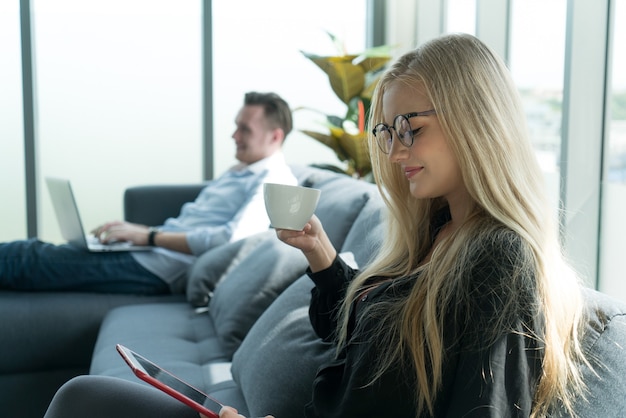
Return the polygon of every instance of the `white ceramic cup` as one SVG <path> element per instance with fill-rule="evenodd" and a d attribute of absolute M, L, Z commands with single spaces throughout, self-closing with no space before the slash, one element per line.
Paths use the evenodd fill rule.
<path fill-rule="evenodd" d="M 321 191 L 313 188 L 272 183 L 264 183 L 264 197 L 266 210 L 273 228 L 281 229 L 302 230 L 313 214 L 318 203 Z"/>

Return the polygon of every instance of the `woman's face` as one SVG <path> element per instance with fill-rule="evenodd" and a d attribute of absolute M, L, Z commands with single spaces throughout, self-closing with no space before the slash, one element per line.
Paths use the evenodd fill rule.
<path fill-rule="evenodd" d="M 398 140 L 397 133 L 392 129 L 393 140 L 389 154 L 389 160 L 401 167 L 409 184 L 411 195 L 419 199 L 443 197 L 451 204 L 457 199 L 465 199 L 467 192 L 463 183 L 458 162 L 453 154 L 443 133 L 436 114 L 409 118 L 410 128 L 415 132 L 412 146 L 407 147 Z M 391 127 L 397 115 L 403 115 L 415 112 L 424 112 L 434 108 L 425 95 L 422 86 L 411 87 L 404 83 L 395 81 L 391 83 L 386 90 L 383 97 L 383 122 Z"/>

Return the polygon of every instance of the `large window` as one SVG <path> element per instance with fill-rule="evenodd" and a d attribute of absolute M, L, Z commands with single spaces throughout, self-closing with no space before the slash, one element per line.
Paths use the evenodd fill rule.
<path fill-rule="evenodd" d="M 202 0 L 31 0 L 32 10 L 38 145 L 38 184 L 47 174 L 71 178 L 86 226 L 121 217 L 121 195 L 126 186 L 142 183 L 199 181 L 203 178 L 202 109 Z M 462 31 L 476 34 L 506 59 L 523 98 L 534 145 L 556 210 L 561 206 L 566 250 L 587 270 L 591 286 L 597 277 L 600 288 L 626 300 L 626 286 L 620 278 L 622 259 L 621 242 L 626 233 L 626 223 L 621 215 L 626 202 L 626 67 L 623 49 L 625 42 L 626 0 L 604 0 L 591 4 L 583 0 L 434 0 L 424 1 L 401 0 L 384 3 L 384 16 L 378 16 L 376 37 L 396 46 L 395 55 L 442 33 Z M 347 53 L 357 53 L 366 48 L 367 12 L 374 0 L 322 0 L 305 4 L 290 0 L 212 1 L 212 62 L 213 89 L 207 93 L 213 99 L 213 172 L 218 175 L 235 162 L 232 140 L 233 122 L 246 91 L 274 91 L 284 96 L 293 108 L 307 107 L 320 112 L 300 110 L 295 113 L 295 130 L 284 145 L 290 163 L 342 165 L 331 150 L 298 131 L 302 129 L 318 130 L 325 119 L 319 114 L 343 114 L 346 106 L 333 94 L 326 75 L 299 51 L 331 56 L 339 52 L 326 33 L 337 35 Z M 20 55 L 19 0 L 0 2 L 0 136 L 1 216 L 0 241 L 26 237 L 24 145 Z M 41 238 L 54 241 L 60 239 L 46 190 L 40 186 Z M 607 7 L 611 8 L 609 61 L 604 58 Z M 606 112 L 603 103 L 604 75 L 610 73 Z"/>
<path fill-rule="evenodd" d="M 511 25 L 510 66 L 513 77 L 522 97 L 532 140 L 556 210 L 558 206 L 559 192 L 559 163 L 561 143 L 561 128 L 564 78 L 565 32 L 567 7 L 567 0 L 555 0 L 547 2 L 542 0 L 512 0 Z"/>
<path fill-rule="evenodd" d="M 455 0 L 435 0 L 424 2 L 405 1 L 390 2 L 387 33 L 388 39 L 411 45 L 410 36 L 414 36 L 416 45 L 447 31 L 471 32 L 467 16 L 475 16 L 476 28 L 475 33 L 505 59 L 523 99 L 532 141 L 543 172 L 554 209 L 554 214 L 564 227 L 562 238 L 566 252 L 588 285 L 596 286 L 626 300 L 626 286 L 619 274 L 623 269 L 621 241 L 626 234 L 626 224 L 621 213 L 626 203 L 626 148 L 624 107 L 626 66 L 623 46 L 626 42 L 622 23 L 626 18 L 624 0 L 604 0 L 591 3 L 584 0 L 524 0 L 463 2 Z M 606 19 L 609 14 L 613 23 L 610 32 L 612 55 L 609 61 L 606 55 L 607 26 Z M 610 98 L 604 98 L 605 74 L 611 72 Z M 610 114 L 605 114 L 605 101 L 609 104 Z M 602 168 L 600 153 L 605 154 Z M 604 130 L 604 120 L 611 121 Z M 607 69 L 606 62 L 612 62 L 612 67 Z M 467 4 L 475 4 L 475 10 Z"/>
<path fill-rule="evenodd" d="M 105 221 L 122 218 L 122 192 L 128 185 L 163 182 L 188 182 L 200 180 L 202 163 L 201 124 L 201 1 L 146 0 L 34 0 L 32 8 L 39 158 L 39 201 L 41 212 L 39 237 L 57 242 L 61 238 L 43 180 L 44 175 L 70 178 L 86 228 L 92 228 Z M 13 211 L 24 212 L 15 206 Z"/>
<path fill-rule="evenodd" d="M 626 45 L 626 27 L 622 24 L 626 19 L 626 0 L 616 0 L 614 6 L 614 13 L 612 21 L 612 52 L 611 83 L 608 109 L 609 113 L 607 146 L 605 147 L 604 166 L 604 178 L 602 192 L 602 218 L 600 262 L 601 262 L 600 289 L 609 293 L 620 295 L 626 300 L 626 282 L 623 278 L 624 265 L 624 237 L 626 237 L 626 222 L 624 218 L 624 208 L 626 208 L 626 54 L 624 54 L 624 45 Z"/>
<path fill-rule="evenodd" d="M 24 179 L 24 154 L 22 112 L 21 69 L 19 2 L 1 1 L 0 6 L 0 55 L 1 59 L 0 70 L 0 195 L 2 199 L 0 206 L 0 241 L 23 238 L 26 233 L 25 188 Z"/>
<path fill-rule="evenodd" d="M 347 1 L 325 0 L 303 3 L 290 0 L 267 0 L 260 2 L 243 0 L 213 1 L 213 20 L 214 132 L 215 170 L 218 174 L 234 163 L 234 148 L 231 136 L 234 129 L 234 119 L 242 103 L 245 92 L 251 90 L 276 92 L 286 99 L 292 108 L 307 107 L 329 114 L 344 115 L 347 107 L 333 94 L 326 74 L 302 55 L 301 51 L 323 55 L 337 55 L 339 51 L 326 32 L 332 33 L 344 44 L 346 53 L 358 53 L 364 50 L 366 42 L 366 0 L 351 0 Z M 324 118 L 315 112 L 301 110 L 294 112 L 294 131 L 286 140 L 284 150 L 289 162 L 305 164 L 324 163 L 343 166 L 330 149 L 298 131 L 302 129 L 323 130 Z"/>
<path fill-rule="evenodd" d="M 202 108 L 202 1 L 146 0 L 31 0 L 31 9 L 38 156 L 37 173 L 39 212 L 39 238 L 55 242 L 62 241 L 43 179 L 46 175 L 71 178 L 84 225 L 90 229 L 104 221 L 122 218 L 122 192 L 131 184 L 197 182 L 203 179 Z M 206 93 L 213 98 L 213 172 L 218 175 L 235 162 L 232 138 L 235 117 L 247 90 L 275 91 L 284 96 L 294 108 L 304 106 L 331 114 L 343 114 L 347 108 L 335 96 L 324 73 L 301 54 L 301 50 L 322 55 L 334 55 L 339 52 L 327 33 L 331 33 L 344 42 L 346 52 L 360 53 L 365 47 L 367 0 L 340 1 L 324 0 L 305 5 L 287 0 L 249 1 L 212 1 L 212 47 L 214 90 Z M 0 74 L 2 116 L 0 165 L 4 201 L 0 208 L 2 219 L 10 219 L 0 230 L 0 241 L 26 237 L 26 222 L 20 61 L 19 0 L 9 0 L 0 5 L 0 45 L 3 58 Z M 325 119 L 318 113 L 298 110 L 295 115 L 295 128 L 285 147 L 287 158 L 294 163 L 342 164 L 331 150 L 301 133 L 300 129 L 319 130 Z"/>
<path fill-rule="evenodd" d="M 448 0 L 447 4 L 448 4 L 446 16 L 446 32 L 450 33 L 461 32 L 476 35 L 476 0 Z"/>

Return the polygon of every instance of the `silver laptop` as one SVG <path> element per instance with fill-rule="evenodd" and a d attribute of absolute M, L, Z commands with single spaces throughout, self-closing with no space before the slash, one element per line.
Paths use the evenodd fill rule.
<path fill-rule="evenodd" d="M 46 181 L 55 212 L 63 238 L 71 244 L 89 251 L 94 252 L 129 251 L 146 251 L 154 249 L 150 246 L 138 246 L 128 242 L 118 242 L 110 244 L 102 244 L 95 236 L 85 234 L 72 189 L 69 180 L 56 178 L 46 177 Z"/>

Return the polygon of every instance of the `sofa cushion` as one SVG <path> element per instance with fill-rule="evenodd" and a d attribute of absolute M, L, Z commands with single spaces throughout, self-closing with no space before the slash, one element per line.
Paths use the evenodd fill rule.
<path fill-rule="evenodd" d="M 141 354 L 183 379 L 200 388 L 205 388 L 218 382 L 231 380 L 230 365 L 231 353 L 224 351 L 214 329 L 211 319 L 207 313 L 196 314 L 187 302 L 180 303 L 131 305 L 117 308 L 109 312 L 102 324 L 96 345 L 93 352 L 90 374 L 118 377 L 133 381 L 138 381 L 116 351 L 115 345 L 120 343 Z"/>
<path fill-rule="evenodd" d="M 384 206 L 382 198 L 376 194 L 372 194 L 367 201 L 355 220 L 352 227 L 346 237 L 341 252 L 351 252 L 359 266 L 365 266 L 370 260 L 381 244 L 385 232 L 384 225 L 381 221 L 382 213 Z"/>
<path fill-rule="evenodd" d="M 316 336 L 309 321 L 308 310 L 313 283 L 307 276 L 303 276 L 293 284 L 269 307 L 252 328 L 234 356 L 231 371 L 244 396 L 250 416 L 264 416 L 270 413 L 277 417 L 301 417 L 304 413 L 304 405 L 311 400 L 313 379 L 319 366 L 329 360 L 334 353 L 332 346 L 324 342 Z"/>
<path fill-rule="evenodd" d="M 582 347 L 592 367 L 583 366 L 583 378 L 587 386 L 588 393 L 578 398 L 574 408 L 579 417 L 604 416 L 626 416 L 626 304 L 604 293 L 589 288 L 585 288 L 583 292 L 588 320 Z"/>
<path fill-rule="evenodd" d="M 342 248 L 344 241 L 354 222 L 373 191 L 377 191 L 375 185 L 362 181 L 358 181 L 349 176 L 323 170 L 317 170 L 304 182 L 305 186 L 313 187 L 321 190 L 320 200 L 314 213 L 320 219 L 329 238 L 337 250 Z"/>
<path fill-rule="evenodd" d="M 242 247 L 247 253 L 240 261 L 235 263 L 232 268 L 219 282 L 209 304 L 209 311 L 215 330 L 224 350 L 232 355 L 239 346 L 251 327 L 272 302 L 292 283 L 305 272 L 308 263 L 300 250 L 287 245 L 278 239 L 275 232 L 266 235 L 249 251 Z"/>
<path fill-rule="evenodd" d="M 83 292 L 26 292 L 2 290 L 0 294 L 0 334 L 3 342 L 0 351 L 0 416 L 16 416 L 8 411 L 19 411 L 19 417 L 42 417 L 54 393 L 62 383 L 77 375 L 87 373 L 102 320 L 108 311 L 118 306 L 132 304 L 182 302 L 181 295 L 144 296 L 121 294 L 95 294 Z"/>
<path fill-rule="evenodd" d="M 186 292 L 187 298 L 191 305 L 197 307 L 206 307 L 218 283 L 255 248 L 262 240 L 275 233 L 272 229 L 268 231 L 253 235 L 249 237 L 214 248 L 201 255 L 188 270 L 187 285 Z"/>

